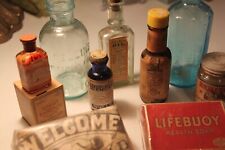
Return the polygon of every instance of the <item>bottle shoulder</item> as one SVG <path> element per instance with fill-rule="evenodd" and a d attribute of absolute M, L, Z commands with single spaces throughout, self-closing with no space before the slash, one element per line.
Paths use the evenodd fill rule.
<path fill-rule="evenodd" d="M 141 56 L 142 58 L 147 57 L 166 57 L 170 59 L 171 59 L 172 55 L 171 57 L 171 52 L 169 48 L 166 49 L 166 50 L 158 52 L 152 52 L 147 49 L 144 49 L 141 54 Z"/>
<path fill-rule="evenodd" d="M 133 36 L 134 34 L 133 30 L 128 26 L 126 25 L 118 25 L 120 26 L 116 25 L 110 25 L 105 27 L 99 31 L 99 36 L 102 37 L 110 37 L 108 36 L 112 37 L 110 36 L 121 35 L 119 34 L 129 36 Z"/>
<path fill-rule="evenodd" d="M 107 66 L 107 69 L 105 71 L 101 72 L 93 72 L 92 68 L 90 69 L 89 69 L 88 73 L 88 77 L 94 80 L 106 80 L 111 78 L 112 76 L 112 72 Z"/>
<path fill-rule="evenodd" d="M 74 18 L 68 23 L 58 23 L 53 20 L 50 19 L 49 21 L 45 23 L 41 30 L 41 32 L 59 32 L 63 30 L 71 30 L 83 32 L 87 34 L 88 34 L 88 32 L 86 28 L 82 22 Z"/>
<path fill-rule="evenodd" d="M 196 14 L 198 12 L 202 12 L 207 13 L 208 16 L 212 16 L 213 14 L 213 12 L 210 6 L 205 3 L 201 1 L 201 2 L 198 3 L 200 4 L 188 4 L 182 1 L 177 1 L 173 3 L 169 8 L 170 13 L 173 15 L 175 13 L 179 13 L 181 16 L 183 11 L 183 15 L 187 15 L 185 12 L 192 10 L 194 13 L 192 14 Z M 189 15 L 191 14 L 187 14 Z"/>

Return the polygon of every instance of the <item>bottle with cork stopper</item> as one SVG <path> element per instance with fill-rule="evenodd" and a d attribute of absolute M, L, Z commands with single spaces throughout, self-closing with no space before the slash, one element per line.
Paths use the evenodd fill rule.
<path fill-rule="evenodd" d="M 101 50 L 96 50 L 90 53 L 90 61 L 92 65 L 92 66 L 88 72 L 88 91 L 90 99 L 91 105 L 92 110 L 101 108 L 113 105 L 113 86 L 112 71 L 107 67 L 108 57 L 105 51 Z"/>
<path fill-rule="evenodd" d="M 146 103 L 164 102 L 167 99 L 169 90 L 170 66 L 171 68 L 171 53 L 169 49 L 166 45 L 167 45 L 167 32 L 169 17 L 169 13 L 166 9 L 160 8 L 153 8 L 148 11 L 148 18 L 147 23 L 148 27 L 147 44 L 147 48 L 143 51 L 141 55 L 140 66 L 140 81 L 139 86 L 140 96 L 143 102 Z"/>
<path fill-rule="evenodd" d="M 35 92 L 48 87 L 51 85 L 51 76 L 49 66 L 47 53 L 42 49 L 38 47 L 36 47 L 36 36 L 32 34 L 27 34 L 20 37 L 20 41 L 22 42 L 23 46 L 23 50 L 16 55 L 17 64 L 21 81 L 23 87 L 26 92 L 31 93 L 35 93 Z"/>

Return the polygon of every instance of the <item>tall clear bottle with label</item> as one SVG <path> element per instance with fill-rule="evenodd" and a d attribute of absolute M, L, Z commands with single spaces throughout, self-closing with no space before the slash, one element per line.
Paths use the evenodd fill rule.
<path fill-rule="evenodd" d="M 109 58 L 108 66 L 109 66 L 113 73 L 113 77 L 114 85 L 119 86 L 131 83 L 133 82 L 134 74 L 134 34 L 132 30 L 129 26 L 123 24 L 123 9 L 122 11 L 123 0 L 108 0 L 108 26 L 99 31 L 99 41 L 100 49 L 106 50 L 108 54 Z"/>
<path fill-rule="evenodd" d="M 86 93 L 87 90 L 86 85 L 86 74 L 89 67 L 88 64 L 89 42 L 87 29 L 85 27 L 79 20 L 73 18 L 74 0 L 46 0 L 48 11 L 50 15 L 50 20 L 45 24 L 41 30 L 39 38 L 42 49 L 43 47 L 47 51 L 49 58 L 51 72 L 54 78 L 61 82 L 64 86 L 64 90 L 66 99 L 76 98 Z"/>

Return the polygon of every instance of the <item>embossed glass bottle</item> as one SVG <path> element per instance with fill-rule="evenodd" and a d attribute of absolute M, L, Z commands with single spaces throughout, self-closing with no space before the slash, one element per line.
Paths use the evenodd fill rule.
<path fill-rule="evenodd" d="M 198 69 L 203 55 L 207 52 L 210 32 L 211 28 L 213 13 L 210 7 L 204 3 L 200 0 L 180 0 L 175 3 L 169 8 L 170 13 L 170 17 L 168 33 L 168 46 L 171 50 L 172 54 L 172 64 L 171 73 L 170 84 L 180 87 L 190 87 L 195 85 L 197 76 Z"/>
<path fill-rule="evenodd" d="M 100 49 L 105 50 L 107 51 L 109 58 L 108 66 L 109 66 L 113 73 L 114 86 L 115 85 L 122 85 L 126 84 L 131 83 L 133 82 L 134 66 L 134 34 L 132 30 L 129 26 L 123 24 L 122 7 L 123 1 L 121 0 L 108 0 L 108 26 L 99 31 L 99 41 Z"/>
<path fill-rule="evenodd" d="M 47 0 L 47 5 L 48 11 L 50 15 L 50 19 L 43 27 L 40 33 L 40 37 L 39 38 L 42 49 L 43 48 L 46 50 L 49 56 L 49 61 L 52 75 L 59 81 L 63 83 L 64 87 L 65 97 L 69 99 L 78 97 L 86 93 L 87 90 L 86 85 L 86 74 L 89 67 L 88 64 L 89 42 L 88 37 L 88 33 L 84 25 L 78 20 L 73 18 L 74 0 Z"/>

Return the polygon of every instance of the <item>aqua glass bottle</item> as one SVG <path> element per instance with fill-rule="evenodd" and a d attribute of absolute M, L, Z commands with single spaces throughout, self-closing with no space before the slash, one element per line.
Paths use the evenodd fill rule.
<path fill-rule="evenodd" d="M 209 6 L 200 0 L 179 0 L 172 4 L 169 9 L 170 13 L 169 25 L 168 34 L 168 46 L 172 53 L 172 64 L 171 69 L 170 84 L 179 87 L 190 87 L 194 86 L 196 82 L 197 74 L 202 57 L 208 50 L 208 46 L 213 15 L 213 12 Z"/>
<path fill-rule="evenodd" d="M 85 27 L 79 20 L 73 18 L 74 0 L 46 0 L 47 8 L 50 15 L 50 19 L 43 27 L 40 32 L 39 40 L 41 47 L 47 51 L 49 58 L 50 67 L 52 76 L 62 83 L 64 87 L 64 91 L 66 99 L 76 98 L 86 93 L 87 92 L 86 81 L 86 75 L 89 67 L 88 63 L 89 47 L 89 42 L 87 29 Z"/>

